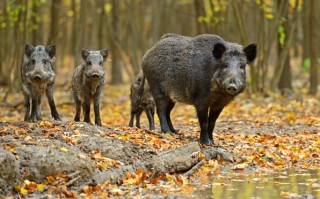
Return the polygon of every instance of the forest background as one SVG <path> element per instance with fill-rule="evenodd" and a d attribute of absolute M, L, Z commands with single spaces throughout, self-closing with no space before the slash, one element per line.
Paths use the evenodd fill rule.
<path fill-rule="evenodd" d="M 20 88 L 20 70 L 25 44 L 42 45 L 55 44 L 57 48 L 57 59 L 56 63 L 58 84 L 70 84 L 71 74 L 73 68 L 82 62 L 81 55 L 82 48 L 95 49 L 107 48 L 110 54 L 109 61 L 106 65 L 108 81 L 112 84 L 118 84 L 130 82 L 140 69 L 140 65 L 143 55 L 160 39 L 162 35 L 170 32 L 190 36 L 206 33 L 221 35 L 225 40 L 245 45 L 256 42 L 259 51 L 257 59 L 254 64 L 248 67 L 248 93 L 265 93 L 269 91 L 283 91 L 283 93 L 316 94 L 319 81 L 319 57 L 320 47 L 319 42 L 320 36 L 319 31 L 320 23 L 318 10 L 320 2 L 315 0 L 287 0 L 283 1 L 271 0 L 129 0 L 98 0 L 94 1 L 78 0 L 0 0 L 0 83 L 5 94 Z M 4 102 L 7 95 L 3 95 Z"/>
<path fill-rule="evenodd" d="M 294 195 L 302 198 L 307 193 L 319 198 L 320 126 L 319 73 L 320 59 L 320 0 L 93 0 L 0 0 L 0 136 L 1 154 L 7 154 L 0 161 L 6 170 L 0 170 L 0 176 L 9 176 L 11 180 L 4 180 L 4 188 L 10 188 L 6 194 L 50 194 L 54 193 L 75 198 L 81 194 L 85 196 L 105 194 L 109 196 L 127 194 L 135 195 L 148 194 L 152 186 L 151 194 L 181 191 L 188 195 L 194 188 L 189 184 L 193 182 L 195 191 L 200 187 L 208 188 L 206 195 L 211 194 L 218 197 L 228 193 L 234 197 L 237 193 L 240 198 L 268 198 L 273 193 L 275 198 Z M 200 130 L 194 107 L 178 104 L 172 112 L 174 126 L 179 130 L 179 135 L 169 135 L 160 133 L 159 120 L 155 117 L 156 131 L 128 127 L 130 112 L 130 84 L 135 76 L 140 70 L 140 65 L 143 55 L 166 33 L 175 33 L 193 37 L 200 34 L 218 34 L 226 40 L 244 45 L 255 42 L 258 47 L 258 57 L 252 65 L 247 66 L 248 82 L 246 91 L 229 104 L 218 119 L 217 126 L 214 131 L 214 139 L 221 146 L 234 155 L 235 161 L 231 163 L 220 159 L 204 161 L 201 155 L 183 171 L 191 169 L 184 174 L 179 170 L 171 171 L 176 166 L 168 167 L 172 173 L 165 172 L 151 182 L 145 179 L 150 171 L 135 170 L 134 165 L 129 157 L 133 156 L 145 165 L 149 157 L 137 152 L 146 148 L 156 154 L 164 154 L 169 150 L 178 151 L 183 163 L 188 163 L 181 154 L 181 148 L 192 146 L 197 146 Z M 45 121 L 34 123 L 19 122 L 23 120 L 23 103 L 20 72 L 25 44 L 40 45 L 55 44 L 57 49 L 55 66 L 57 75 L 54 94 L 58 111 L 63 121 L 52 121 L 49 106 L 44 102 L 42 111 Z M 82 62 L 81 51 L 84 48 L 95 50 L 105 48 L 109 51 L 108 60 L 105 64 L 107 85 L 105 87 L 101 102 L 102 128 L 73 121 L 75 109 L 71 91 L 71 78 L 74 68 Z M 56 170 L 40 179 L 31 173 L 16 177 L 8 175 L 8 167 L 22 172 L 21 167 L 7 166 L 3 163 L 10 157 L 16 162 L 24 157 L 28 160 L 27 169 L 41 173 L 42 166 L 34 167 L 45 150 L 54 150 L 59 156 L 53 158 L 52 162 L 62 164 L 54 166 Z M 282 170 L 279 174 L 289 187 L 280 187 L 277 178 L 253 176 L 256 182 L 271 182 L 269 185 L 257 186 L 245 179 L 234 193 L 224 188 L 231 184 L 229 171 L 244 174 L 264 171 L 269 172 L 293 168 L 304 169 L 313 174 L 305 175 L 307 179 L 300 179 L 301 171 L 291 170 L 286 174 Z M 76 174 L 86 174 L 80 169 L 83 158 L 89 161 L 87 167 L 94 168 L 85 179 L 92 180 L 97 175 L 118 173 L 124 185 L 116 186 L 102 181 L 94 187 L 85 186 L 77 181 L 82 178 L 70 172 L 61 174 L 67 168 L 71 171 L 77 170 Z M 144 114 L 141 120 L 142 128 L 147 128 L 147 121 Z M 253 185 L 256 189 L 246 188 L 241 185 Z M 175 154 L 169 163 L 179 160 Z M 76 163 L 69 164 L 70 157 L 75 158 Z M 125 171 L 128 167 L 133 169 L 129 175 Z M 61 157 L 69 161 L 56 161 Z M 154 156 L 159 162 L 163 162 L 158 156 Z M 138 189 L 142 184 L 146 189 Z M 2 193 L 0 181 L 0 199 Z M 156 165 L 157 161 L 149 160 Z M 118 153 L 122 148 L 124 153 Z M 80 149 L 82 155 L 77 155 Z M 232 176 L 238 181 L 238 176 Z M 30 150 L 30 154 L 23 151 Z"/>

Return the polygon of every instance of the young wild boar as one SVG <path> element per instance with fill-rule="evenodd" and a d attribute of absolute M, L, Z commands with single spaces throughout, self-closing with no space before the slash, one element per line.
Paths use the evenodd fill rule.
<path fill-rule="evenodd" d="M 39 45 L 34 47 L 28 43 L 25 47 L 25 52 L 21 69 L 22 87 L 25 102 L 24 103 L 25 112 L 24 121 L 29 121 L 34 122 L 42 120 L 41 111 L 41 99 L 44 92 L 46 93 L 51 111 L 52 117 L 56 120 L 60 120 L 60 117 L 56 109 L 56 108 L 53 96 L 54 85 L 55 71 L 54 73 L 53 63 L 55 59 L 55 46 L 51 45 L 47 46 L 47 47 Z M 31 106 L 31 115 L 30 112 L 30 104 Z"/>
<path fill-rule="evenodd" d="M 212 134 L 217 118 L 223 109 L 235 96 L 244 91 L 246 84 L 246 72 L 245 65 L 253 62 L 256 57 L 257 49 L 255 44 L 251 44 L 245 47 L 238 44 L 225 41 L 220 37 L 216 35 L 203 34 L 193 38 L 174 34 L 167 34 L 148 51 L 143 58 L 142 65 L 143 72 L 150 86 L 150 89 L 155 99 L 158 117 L 159 117 L 162 131 L 171 133 L 175 133 L 170 117 L 170 113 L 176 102 L 181 102 L 194 105 L 196 110 L 201 129 L 200 138 L 200 142 L 207 145 L 213 145 L 213 139 Z"/>
<path fill-rule="evenodd" d="M 133 127 L 134 120 L 134 116 L 136 116 L 136 125 L 139 129 L 140 127 L 140 116 L 143 111 L 145 111 L 149 122 L 149 129 L 151 130 L 155 129 L 154 125 L 154 121 L 155 103 L 153 98 L 150 92 L 149 86 L 147 82 L 144 79 L 143 73 L 139 73 L 136 77 L 134 81 L 131 86 L 130 100 L 131 102 L 131 115 L 129 125 L 131 127 Z"/>
<path fill-rule="evenodd" d="M 84 63 L 77 67 L 74 72 L 72 79 L 72 89 L 76 107 L 76 113 L 74 121 L 80 121 L 81 104 L 83 110 L 84 118 L 84 122 L 91 123 L 90 118 L 90 103 L 92 100 L 94 105 L 95 123 L 96 125 L 100 126 L 102 125 L 100 115 L 100 97 L 104 84 L 104 71 L 103 64 L 108 56 L 108 51 L 105 49 L 98 51 L 90 51 L 86 49 L 82 49 L 82 56 Z"/>

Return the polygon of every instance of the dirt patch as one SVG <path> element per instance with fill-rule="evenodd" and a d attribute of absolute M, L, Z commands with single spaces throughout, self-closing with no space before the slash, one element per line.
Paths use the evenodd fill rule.
<path fill-rule="evenodd" d="M 135 173 L 138 168 L 150 173 L 147 180 L 166 174 L 185 173 L 188 178 L 201 167 L 206 161 L 217 158 L 224 161 L 220 169 L 231 170 L 245 162 L 247 157 L 253 156 L 250 151 L 246 155 L 240 151 L 248 147 L 252 151 L 259 150 L 259 157 L 265 155 L 268 161 L 273 163 L 279 160 L 268 156 L 267 152 L 272 153 L 272 148 L 257 142 L 252 144 L 245 140 L 248 136 L 256 137 L 260 136 L 264 139 L 275 139 L 276 136 L 293 137 L 301 133 L 314 135 L 320 133 L 319 126 L 298 124 L 294 125 L 240 121 L 236 122 L 218 122 L 215 132 L 215 139 L 223 148 L 201 148 L 196 141 L 198 137 L 198 126 L 177 126 L 182 133 L 174 138 L 158 132 L 141 131 L 135 128 L 112 129 L 107 127 L 98 127 L 84 123 L 62 122 L 42 122 L 35 124 L 20 122 L 14 122 L 0 123 L 0 175 L 0 195 L 21 194 L 13 191 L 13 186 L 21 186 L 26 180 L 47 185 L 47 189 L 54 186 L 58 187 L 62 185 L 72 190 L 81 191 L 85 185 L 96 186 L 107 182 L 121 184 L 129 171 Z M 241 169 L 247 172 L 254 172 L 263 167 L 255 162 Z M 169 142 L 180 143 L 166 150 L 158 150 L 156 146 L 168 146 Z M 58 183 L 50 182 L 48 176 L 58 180 L 58 176 L 64 176 L 63 180 Z M 234 160 L 232 153 L 237 153 L 244 156 Z M 148 145 L 147 140 L 155 140 L 156 145 Z M 226 164 L 237 160 L 239 165 Z M 41 196 L 41 190 L 33 193 Z"/>

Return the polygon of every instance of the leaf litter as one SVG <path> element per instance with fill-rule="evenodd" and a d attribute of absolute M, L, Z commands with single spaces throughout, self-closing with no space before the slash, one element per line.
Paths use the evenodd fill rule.
<path fill-rule="evenodd" d="M 226 107 L 219 117 L 213 136 L 215 141 L 233 154 L 237 158 L 234 163 L 225 162 L 220 159 L 207 161 L 191 176 L 187 178 L 181 173 L 161 175 L 157 178 L 149 179 L 152 174 L 139 168 L 134 173 L 127 173 L 121 185 L 115 185 L 108 182 L 94 186 L 87 185 L 80 190 L 73 190 L 69 187 L 62 185 L 66 184 L 67 174 L 60 174 L 56 176 L 48 176 L 46 181 L 41 182 L 23 181 L 22 185 L 15 187 L 15 190 L 23 196 L 37 192 L 41 192 L 45 190 L 47 194 L 61 194 L 66 197 L 123 196 L 129 195 L 133 197 L 146 196 L 156 193 L 163 194 L 178 193 L 189 193 L 198 189 L 200 185 L 210 184 L 212 179 L 221 177 L 221 172 L 243 172 L 243 174 L 270 172 L 287 168 L 308 169 L 320 166 L 320 101 L 316 98 L 307 96 L 302 100 L 288 100 L 275 94 L 266 98 L 244 94 L 237 98 Z M 151 132 L 147 130 L 127 127 L 130 113 L 130 104 L 128 96 L 130 86 L 107 86 L 102 103 L 102 122 L 105 127 L 113 129 L 119 133 L 112 133 L 96 132 L 100 137 L 110 137 L 133 142 L 141 146 L 148 146 L 159 151 L 175 148 L 198 140 L 200 131 L 195 112 L 192 106 L 179 104 L 172 110 L 172 118 L 174 125 L 179 131 L 178 135 L 163 134 L 159 130 L 159 120 L 155 115 L 156 130 Z M 43 115 L 45 120 L 36 124 L 27 123 L 22 127 L 11 125 L 0 125 L 0 136 L 11 135 L 28 143 L 36 143 L 37 141 L 30 133 L 35 125 L 42 129 L 41 136 L 51 138 L 58 134 L 63 136 L 66 143 L 75 146 L 82 135 L 77 130 L 68 132 L 51 122 L 48 106 L 43 105 Z M 64 120 L 70 121 L 70 125 L 74 125 L 72 121 L 75 107 L 68 103 L 72 98 L 67 94 L 68 90 L 58 93 L 57 99 L 61 94 L 61 101 L 58 107 Z M 100 151 L 90 151 L 90 156 L 95 162 L 98 169 L 107 170 L 122 164 L 118 161 L 102 155 Z M 21 105 L 16 109 L 5 107 L 0 107 L 0 121 L 21 121 L 23 117 L 23 109 Z M 3 144 L 3 148 L 14 154 L 15 145 Z M 141 118 L 142 127 L 148 129 L 148 123 L 144 113 Z M 279 196 L 290 197 L 298 197 L 295 193 L 281 192 Z M 309 182 L 314 189 L 319 189 L 319 182 L 315 180 Z M 223 183 L 211 186 L 228 186 L 228 181 Z M 68 149 L 64 147 L 59 147 L 62 152 L 68 153 Z M 14 99 L 22 96 L 16 94 L 8 97 Z M 78 157 L 87 158 L 80 153 Z"/>

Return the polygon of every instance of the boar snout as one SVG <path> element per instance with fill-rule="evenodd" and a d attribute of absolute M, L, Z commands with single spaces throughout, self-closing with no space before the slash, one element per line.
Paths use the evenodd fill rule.
<path fill-rule="evenodd" d="M 233 95 L 237 93 L 238 93 L 238 89 L 236 85 L 232 83 L 228 86 L 227 85 L 226 91 L 227 93 Z"/>
<path fill-rule="evenodd" d="M 33 76 L 33 80 L 36 81 L 41 81 L 42 80 L 42 76 L 38 75 L 34 75 L 36 76 Z"/>
<path fill-rule="evenodd" d="M 100 77 L 101 76 L 97 73 L 94 73 L 90 76 L 95 79 L 99 79 Z"/>

